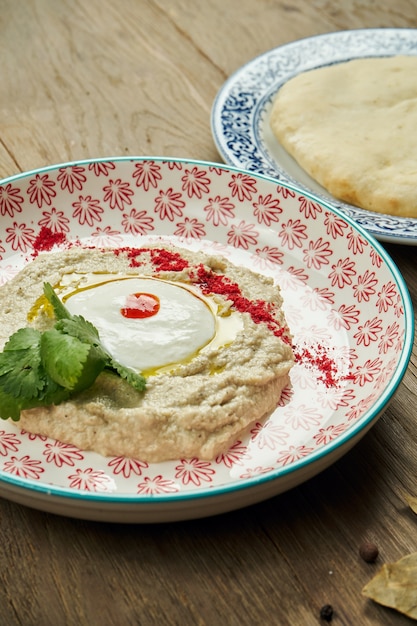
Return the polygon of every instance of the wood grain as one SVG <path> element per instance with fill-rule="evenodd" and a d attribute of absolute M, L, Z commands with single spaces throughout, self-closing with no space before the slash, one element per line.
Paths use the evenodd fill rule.
<path fill-rule="evenodd" d="M 407 625 L 411 621 L 362 597 L 361 590 L 383 562 L 391 562 L 417 549 L 417 517 L 408 507 L 403 494 L 417 495 L 417 430 L 416 426 L 417 352 L 416 346 L 401 387 L 377 425 L 352 451 L 325 472 L 292 491 L 247 509 L 199 521 L 162 525 L 127 526 L 87 522 L 50 515 L 0 499 L 0 623 L 10 626 L 202 625 L 247 625 L 312 626 L 320 623 L 320 607 L 329 602 L 334 608 L 333 625 Z M 213 98 L 229 75 L 255 56 L 289 41 L 335 30 L 368 27 L 417 27 L 417 3 L 404 0 L 357 1 L 303 0 L 208 0 L 202 3 L 191 0 L 59 0 L 27 0 L 23 3 L 2 0 L 0 18 L 1 74 L 0 177 L 66 160 L 125 155 L 157 155 L 219 160 L 210 132 L 210 112 Z M 417 301 L 417 273 L 414 247 L 386 245 L 408 284 L 414 305 Z M 376 564 L 367 564 L 358 556 L 359 544 L 366 538 L 378 544 L 381 553 Z"/>

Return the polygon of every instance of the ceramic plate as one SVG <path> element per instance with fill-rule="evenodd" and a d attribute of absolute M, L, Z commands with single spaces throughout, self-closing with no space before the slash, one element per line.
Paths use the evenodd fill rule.
<path fill-rule="evenodd" d="M 0 496 L 49 512 L 87 519 L 122 522 L 161 522 L 196 518 L 232 510 L 272 497 L 312 477 L 344 454 L 368 431 L 386 407 L 403 376 L 409 360 L 413 338 L 413 313 L 409 295 L 400 273 L 382 247 L 348 217 L 292 185 L 225 166 L 203 162 L 134 157 L 67 163 L 17 175 L 0 182 L 1 247 L 0 278 L 3 283 L 41 252 L 51 254 L 57 249 L 77 245 L 117 247 L 169 240 L 188 248 L 228 256 L 232 261 L 273 277 L 282 287 L 287 318 L 294 335 L 294 348 L 297 360 L 279 406 L 265 423 L 254 423 L 245 435 L 223 454 L 209 462 L 194 458 L 184 458 L 152 465 L 139 458 L 103 457 L 68 444 L 23 432 L 18 423 L 0 422 Z"/>
<path fill-rule="evenodd" d="M 224 160 L 229 164 L 277 178 L 281 181 L 296 183 L 301 189 L 312 192 L 321 199 L 329 201 L 345 214 L 350 217 L 381 241 L 417 245 L 417 219 L 394 217 L 357 208 L 335 199 L 306 173 L 276 140 L 269 126 L 269 117 L 274 98 L 280 87 L 287 81 L 298 74 L 308 70 L 358 58 L 388 56 L 400 54 L 417 55 L 417 29 L 395 29 L 387 28 L 335 32 L 293 42 L 270 51 L 254 59 L 232 75 L 219 92 L 212 107 L 212 132 L 218 150 Z"/>

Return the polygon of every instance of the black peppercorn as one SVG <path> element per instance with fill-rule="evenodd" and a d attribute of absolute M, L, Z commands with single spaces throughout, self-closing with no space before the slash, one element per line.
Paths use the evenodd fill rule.
<path fill-rule="evenodd" d="M 329 622 L 332 620 L 333 616 L 333 608 L 330 604 L 326 604 L 321 608 L 320 613 L 320 618 L 325 621 Z"/>
<path fill-rule="evenodd" d="M 366 562 L 370 563 L 374 562 L 377 558 L 379 553 L 378 547 L 374 543 L 370 542 L 363 542 L 360 546 L 359 551 L 360 557 Z"/>

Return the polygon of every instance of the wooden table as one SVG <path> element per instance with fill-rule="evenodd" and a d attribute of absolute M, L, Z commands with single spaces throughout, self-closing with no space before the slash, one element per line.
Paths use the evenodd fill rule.
<path fill-rule="evenodd" d="M 334 625 L 407 624 L 411 620 L 362 597 L 361 589 L 384 562 L 391 562 L 417 550 L 417 517 L 406 504 L 403 493 L 417 494 L 416 367 L 417 348 L 395 399 L 372 431 L 347 455 L 325 472 L 292 491 L 247 509 L 199 521 L 160 525 L 121 525 L 73 520 L 33 510 L 1 499 L 0 505 L 0 623 L 9 626 L 147 625 L 312 625 L 320 623 L 320 608 L 327 603 L 334 607 Z M 155 155 L 219 160 L 210 131 L 210 111 L 214 96 L 230 74 L 255 56 L 292 40 L 330 31 L 364 27 L 417 27 L 417 1 L 301 0 L 104 0 L 5 0 L 1 1 L 0 177 L 66 160 L 125 155 Z M 407 281 L 414 303 L 417 297 L 417 273 L 414 247 L 386 245 Z M 359 544 L 367 538 L 379 545 L 380 555 L 376 564 L 368 564 L 358 556 Z"/>

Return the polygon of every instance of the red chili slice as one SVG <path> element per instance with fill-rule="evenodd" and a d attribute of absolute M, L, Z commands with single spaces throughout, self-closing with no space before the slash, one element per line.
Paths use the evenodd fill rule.
<path fill-rule="evenodd" d="M 157 314 L 160 308 L 160 300 L 156 295 L 148 293 L 134 293 L 127 296 L 125 306 L 121 308 L 121 314 L 125 317 L 131 319 L 142 319 L 151 317 Z"/>

